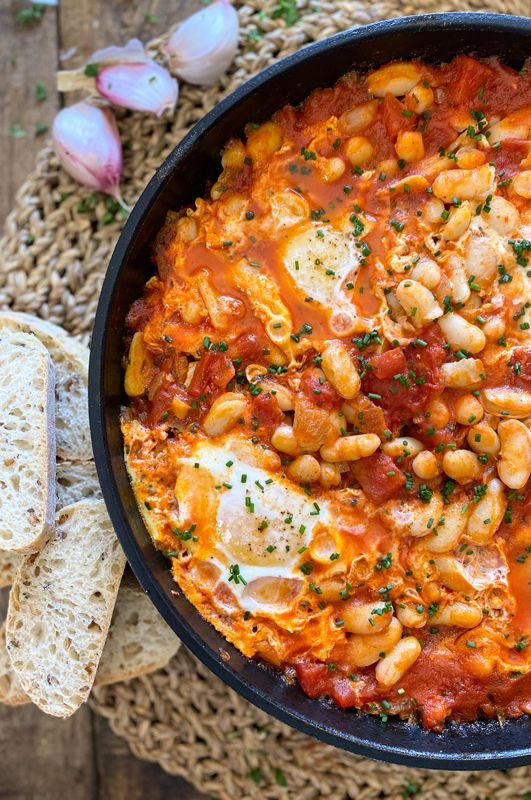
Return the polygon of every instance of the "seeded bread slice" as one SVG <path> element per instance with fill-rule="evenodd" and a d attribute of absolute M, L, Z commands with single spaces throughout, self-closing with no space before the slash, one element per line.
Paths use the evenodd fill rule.
<path fill-rule="evenodd" d="M 20 553 L 35 552 L 51 536 L 54 521 L 55 489 L 54 372 L 48 351 L 35 337 L 26 333 L 0 331 L 0 357 L 2 365 L 2 377 L 0 383 L 0 549 Z"/>
<path fill-rule="evenodd" d="M 0 627 L 0 702 L 7 705 L 17 705 L 30 702 L 30 699 L 21 686 L 16 674 L 12 668 L 6 646 L 5 637 L 5 625 Z"/>
<path fill-rule="evenodd" d="M 10 586 L 13 581 L 15 573 L 23 558 L 21 554 L 0 550 L 0 588 Z"/>
<path fill-rule="evenodd" d="M 13 668 L 23 689 L 34 703 L 47 713 L 61 717 L 69 717 L 88 698 L 106 639 L 125 563 L 125 558 L 101 500 L 84 500 L 65 508 L 57 514 L 55 534 L 39 553 L 26 558 L 17 572 L 10 596 L 6 628 L 7 647 Z"/>
<path fill-rule="evenodd" d="M 166 665 L 180 647 L 180 641 L 164 621 L 149 598 L 143 591 L 131 573 L 126 573 L 119 592 L 106 644 L 104 649 L 95 681 L 95 685 L 103 685 L 130 679 L 156 670 Z"/>
<path fill-rule="evenodd" d="M 94 461 L 76 462 L 59 461 L 57 465 L 56 480 L 57 510 L 85 498 L 101 498 L 101 491 Z"/>
<path fill-rule="evenodd" d="M 104 685 L 131 679 L 164 667 L 180 648 L 180 641 L 162 619 L 151 602 L 138 585 L 131 575 L 125 576 L 119 591 L 108 636 L 101 658 L 95 680 L 93 685 Z M 0 702 L 9 705 L 16 705 L 30 702 L 30 698 L 24 691 L 11 665 L 5 642 L 5 626 L 0 628 Z"/>
<path fill-rule="evenodd" d="M 55 367 L 56 381 L 55 385 L 57 456 L 62 459 L 82 461 L 92 459 L 87 401 L 89 350 L 60 327 L 32 315 L 5 310 L 0 312 L 0 332 L 10 330 L 34 334 L 49 352 Z"/>

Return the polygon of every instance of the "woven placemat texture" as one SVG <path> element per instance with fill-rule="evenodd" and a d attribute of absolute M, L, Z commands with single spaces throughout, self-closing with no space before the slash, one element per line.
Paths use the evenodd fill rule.
<path fill-rule="evenodd" d="M 294 800 L 400 798 L 416 796 L 433 800 L 505 800 L 531 800 L 531 767 L 504 771 L 456 773 L 421 770 L 381 764 L 346 754 L 289 729 L 241 699 L 182 648 L 166 668 L 148 676 L 93 691 L 92 708 L 108 719 L 113 730 L 128 741 L 135 755 L 158 763 L 170 773 L 181 775 L 210 796 L 226 800 L 294 798 Z M 88 343 L 102 279 L 124 219 L 110 212 L 104 198 L 78 186 L 61 170 L 49 145 L 40 152 L 35 169 L 20 189 L 0 243 L 0 305 L 37 314 L 56 323 Z M 531 0 L 388 0 L 371 4 L 347 0 L 304 0 L 298 3 L 301 16 L 297 23 L 287 28 L 282 20 L 270 18 L 279 0 L 252 0 L 237 4 L 242 28 L 239 52 L 231 72 L 214 86 L 206 89 L 182 85 L 176 117 L 162 120 L 139 114 L 122 114 L 119 122 L 125 145 L 122 188 L 126 202 L 133 204 L 157 167 L 192 125 L 234 88 L 269 64 L 307 44 L 353 26 L 397 16 L 438 11 L 486 10 L 531 16 Z"/>

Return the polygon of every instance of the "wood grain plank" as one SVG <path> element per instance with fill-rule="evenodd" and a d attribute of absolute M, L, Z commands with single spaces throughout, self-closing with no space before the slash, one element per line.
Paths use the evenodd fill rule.
<path fill-rule="evenodd" d="M 16 12 L 23 6 L 19 0 L 4 0 L 0 5 L 0 93 L 0 151 L 2 155 L 2 180 L 0 184 L 0 225 L 12 207 L 15 193 L 34 163 L 36 153 L 42 147 L 45 136 L 36 134 L 36 126 L 45 124 L 50 126 L 58 107 L 58 98 L 55 88 L 55 76 L 57 60 L 57 10 L 52 7 L 47 7 L 40 21 L 23 25 L 16 22 Z M 47 98 L 39 102 L 36 98 L 36 82 L 41 82 L 47 89 Z"/>
<path fill-rule="evenodd" d="M 68 52 L 71 48 L 75 48 L 75 52 L 65 65 L 68 69 L 75 68 L 83 64 L 95 50 L 114 44 L 124 44 L 131 38 L 137 38 L 145 42 L 160 35 L 177 22 L 202 7 L 201 0 L 147 0 L 141 3 L 133 3 L 128 0 L 115 0 L 111 3 L 99 2 L 92 0 L 61 0 L 59 16 L 60 48 L 62 53 Z"/>
<path fill-rule="evenodd" d="M 99 800 L 118 800 L 122 798 L 129 800 L 168 800 L 173 797 L 182 800 L 203 800 L 204 796 L 188 785 L 183 779 L 167 775 L 158 764 L 137 760 L 131 753 L 126 743 L 112 732 L 104 719 L 94 716 L 94 724 L 96 760 L 100 780 Z"/>
<path fill-rule="evenodd" d="M 95 764 L 92 735 L 92 719 L 89 707 L 83 707 L 71 718 L 63 721 L 46 715 L 31 704 L 11 708 L 0 705 L 0 751 L 2 755 L 2 766 L 0 770 L 0 800 L 56 800 L 63 797 L 73 800 L 96 800 L 98 796 L 98 777 Z M 0 620 L 4 618 L 7 607 L 8 590 L 1 590 L 0 595 Z"/>
<path fill-rule="evenodd" d="M 98 800 L 98 780 L 93 758 L 91 713 L 88 707 L 81 708 L 71 719 L 63 721 L 47 716 L 34 707 L 28 705 L 11 708 L 0 707 L 0 750 L 2 754 L 2 767 L 0 771 L 0 800 L 57 800 L 62 797 L 71 800 Z"/>

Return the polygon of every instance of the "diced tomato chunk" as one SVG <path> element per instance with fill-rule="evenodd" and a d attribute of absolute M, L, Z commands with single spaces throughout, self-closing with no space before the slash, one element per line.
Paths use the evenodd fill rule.
<path fill-rule="evenodd" d="M 235 368 L 225 352 L 219 352 L 205 351 L 199 360 L 195 369 L 188 391 L 192 397 L 197 398 L 203 395 L 208 395 L 210 400 L 225 391 L 228 383 L 235 376 Z"/>
<path fill-rule="evenodd" d="M 430 450 L 441 444 L 452 444 L 459 448 L 463 443 L 467 433 L 467 428 L 450 422 L 445 428 L 433 430 L 429 417 L 421 422 L 413 429 L 412 434 L 426 445 Z"/>
<path fill-rule="evenodd" d="M 490 152 L 489 155 L 495 166 L 497 173 L 502 173 L 504 180 L 510 179 L 521 169 L 520 164 L 530 151 L 531 145 L 530 140 L 514 139 L 507 138 L 501 142 L 501 147 Z"/>
<path fill-rule="evenodd" d="M 400 132 L 411 130 L 415 123 L 415 115 L 413 115 L 407 110 L 406 106 L 399 101 L 393 95 L 389 94 L 384 97 L 381 108 L 384 123 L 390 138 L 394 141 Z"/>
<path fill-rule="evenodd" d="M 398 347 L 399 354 L 392 350 L 387 353 L 369 358 L 366 373 L 362 381 L 362 390 L 378 405 L 385 410 L 390 429 L 397 428 L 403 423 L 408 421 L 421 412 L 433 392 L 437 390 L 441 383 L 439 366 L 446 360 L 446 352 L 443 348 L 444 341 L 437 325 L 432 325 L 424 330 L 415 343 L 402 350 Z M 391 368 L 394 363 L 402 365 L 400 369 L 392 373 Z M 391 377 L 378 377 L 385 374 Z"/>
<path fill-rule="evenodd" d="M 322 408 L 332 409 L 337 408 L 341 405 L 342 401 L 340 397 L 328 381 L 320 382 L 322 379 L 320 371 L 316 368 L 311 367 L 305 370 L 302 376 L 301 387 L 310 402 Z"/>
<path fill-rule="evenodd" d="M 402 348 L 395 348 L 379 355 L 373 356 L 370 360 L 373 374 L 380 379 L 391 379 L 395 374 L 407 371 L 407 362 Z"/>
<path fill-rule="evenodd" d="M 247 362 L 258 361 L 262 354 L 262 347 L 256 335 L 252 333 L 247 333 L 239 336 L 234 342 L 229 345 L 228 354 L 230 359 L 241 358 L 243 362 Z"/>
<path fill-rule="evenodd" d="M 268 391 L 264 391 L 253 398 L 252 407 L 252 416 L 257 420 L 261 427 L 272 429 L 278 426 L 282 420 L 283 414 L 275 397 Z"/>
<path fill-rule="evenodd" d="M 167 416 L 171 411 L 172 400 L 175 396 L 179 396 L 184 402 L 190 402 L 186 392 L 174 383 L 170 382 L 162 385 L 155 394 L 147 406 L 148 410 L 148 414 L 146 422 L 151 427 L 165 420 L 163 415 Z"/>
<path fill-rule="evenodd" d="M 445 149 L 455 138 L 455 129 L 452 123 L 452 114 L 450 109 L 444 105 L 431 107 L 428 113 L 430 116 L 427 122 L 426 130 L 423 134 L 425 149 L 426 153 L 436 153 L 441 147 Z"/>
<path fill-rule="evenodd" d="M 155 316 L 158 312 L 156 305 L 149 296 L 140 298 L 134 301 L 127 314 L 126 323 L 129 328 L 134 331 L 142 330 L 151 316 Z"/>
<path fill-rule="evenodd" d="M 341 708 L 347 708 L 355 706 L 357 701 L 357 694 L 351 680 L 347 677 L 343 677 L 339 676 L 333 676 L 329 683 L 328 693 L 331 699 Z"/>
<path fill-rule="evenodd" d="M 497 75 L 490 67 L 468 56 L 460 55 L 454 61 L 451 81 L 446 88 L 446 94 L 448 102 L 454 106 L 470 103 L 473 100 L 479 104 L 478 91 Z"/>
<path fill-rule="evenodd" d="M 392 497 L 404 486 L 406 479 L 395 463 L 392 458 L 382 452 L 378 451 L 372 455 L 352 463 L 350 467 L 351 473 L 361 486 L 364 492 L 373 503 L 378 504 L 385 502 Z"/>
<path fill-rule="evenodd" d="M 326 692 L 327 684 L 328 668 L 326 664 L 315 662 L 303 662 L 296 665 L 296 672 L 297 678 L 304 692 L 311 698 L 315 698 L 320 696 Z"/>

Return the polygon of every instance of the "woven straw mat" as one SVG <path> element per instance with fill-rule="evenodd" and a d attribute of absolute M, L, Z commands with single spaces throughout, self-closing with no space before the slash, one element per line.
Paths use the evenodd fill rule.
<path fill-rule="evenodd" d="M 432 800 L 508 798 L 531 800 L 531 767 L 504 771 L 457 773 L 421 770 L 381 764 L 350 755 L 288 729 L 238 696 L 182 648 L 168 667 L 148 676 L 95 690 L 91 702 L 94 710 L 108 719 L 113 730 L 127 740 L 136 756 L 158 762 L 167 772 L 185 777 L 200 791 L 222 800 L 294 798 L 294 800 L 392 798 L 397 800 L 415 795 Z M 114 221 L 102 196 L 93 196 L 65 175 L 48 145 L 40 152 L 35 170 L 19 190 L 0 245 L 0 305 L 41 315 L 88 342 L 104 273 L 123 222 L 119 213 Z M 133 203 L 164 158 L 195 122 L 248 77 L 309 42 L 335 34 L 350 27 L 397 16 L 438 11 L 487 10 L 531 16 L 531 0 L 440 0 L 386 0 L 367 5 L 351 0 L 310 2 L 299 0 L 300 20 L 290 27 L 270 16 L 278 0 L 249 0 L 238 5 L 242 31 L 239 51 L 231 72 L 210 89 L 182 85 L 176 116 L 171 120 L 137 114 L 121 116 L 120 125 L 125 147 L 122 189 L 126 202 Z"/>

